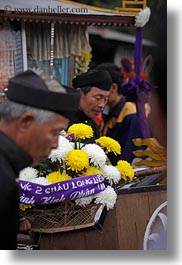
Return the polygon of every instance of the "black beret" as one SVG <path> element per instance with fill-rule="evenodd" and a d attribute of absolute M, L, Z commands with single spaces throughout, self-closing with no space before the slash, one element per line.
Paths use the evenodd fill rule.
<path fill-rule="evenodd" d="M 76 88 L 80 88 L 90 86 L 92 87 L 96 87 L 103 90 L 107 90 L 107 92 L 110 88 L 112 83 L 112 80 L 108 72 L 104 70 L 98 70 L 94 69 L 80 75 L 73 79 L 73 87 Z"/>
<path fill-rule="evenodd" d="M 31 70 L 28 70 L 19 74 L 9 80 L 7 95 L 7 98 L 12 101 L 26 105 L 46 110 L 49 110 L 62 115 L 69 119 L 73 117 L 79 106 L 80 100 L 80 93 L 72 90 L 66 89 L 67 93 L 61 92 L 56 92 L 50 91 L 48 87 L 41 77 Z"/>

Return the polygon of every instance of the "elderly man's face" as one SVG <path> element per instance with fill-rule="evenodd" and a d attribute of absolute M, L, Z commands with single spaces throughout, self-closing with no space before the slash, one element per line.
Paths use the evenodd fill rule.
<path fill-rule="evenodd" d="M 68 119 L 60 115 L 56 114 L 54 118 L 50 120 L 50 121 L 43 124 L 37 124 L 37 122 L 36 121 L 32 121 L 29 125 L 25 131 L 23 136 L 20 141 L 20 144 L 23 148 L 33 159 L 33 165 L 36 165 L 47 158 L 51 151 L 51 149 L 53 149 L 57 148 L 58 143 L 58 139 L 60 131 L 67 128 L 68 124 Z"/>
<path fill-rule="evenodd" d="M 94 119 L 98 114 L 102 112 L 104 108 L 107 103 L 109 95 L 109 91 L 107 91 L 94 87 L 90 88 L 92 89 L 85 95 L 83 93 L 81 99 L 80 103 L 80 107 L 85 114 L 90 118 Z"/>

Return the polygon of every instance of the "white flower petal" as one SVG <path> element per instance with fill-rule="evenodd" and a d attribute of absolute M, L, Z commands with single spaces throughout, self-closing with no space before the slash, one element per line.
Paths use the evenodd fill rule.
<path fill-rule="evenodd" d="M 35 169 L 31 167 L 27 167 L 20 171 L 19 175 L 19 179 L 22 180 L 29 181 L 33 179 L 38 177 L 38 170 Z"/>
<path fill-rule="evenodd" d="M 104 166 L 106 162 L 107 157 L 102 148 L 96 144 L 89 144 L 85 145 L 82 149 L 83 150 L 87 153 L 90 159 L 90 162 L 95 166 L 100 168 Z"/>
<path fill-rule="evenodd" d="M 52 162 L 60 161 L 60 162 L 65 159 L 65 158 L 69 151 L 73 150 L 73 147 L 71 143 L 64 137 L 60 135 L 59 138 L 58 147 L 57 149 L 53 149 L 50 154 L 49 157 L 50 158 Z"/>
<path fill-rule="evenodd" d="M 146 7 L 140 11 L 138 15 L 135 16 L 135 27 L 144 27 L 147 22 L 148 22 L 150 17 L 151 11 L 149 7 Z"/>
<path fill-rule="evenodd" d="M 108 180 L 110 185 L 113 186 L 111 185 L 116 184 L 120 181 L 118 180 L 121 180 L 121 175 L 118 169 L 115 167 L 111 165 L 105 165 L 105 166 L 101 168 L 103 169 L 101 169 L 104 174 L 104 177 Z"/>
<path fill-rule="evenodd" d="M 107 210 L 112 209 L 113 209 L 114 206 L 116 202 L 117 196 L 117 195 L 113 188 L 109 186 L 105 189 L 105 190 L 96 195 L 95 198 L 94 202 L 97 204 L 101 204 L 105 206 L 106 206 Z"/>
<path fill-rule="evenodd" d="M 84 207 L 92 202 L 93 198 L 93 196 L 87 196 L 89 197 L 80 198 L 75 200 L 76 205 L 78 205 L 82 207 Z"/>
<path fill-rule="evenodd" d="M 31 182 L 34 183 L 42 185 L 48 185 L 53 184 L 49 182 L 46 178 L 42 177 L 37 177 L 39 178 L 32 179 Z"/>

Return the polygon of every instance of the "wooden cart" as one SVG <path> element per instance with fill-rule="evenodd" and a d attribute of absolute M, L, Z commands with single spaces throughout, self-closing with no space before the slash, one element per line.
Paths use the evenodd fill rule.
<path fill-rule="evenodd" d="M 43 250 L 143 250 L 143 242 L 145 230 L 148 222 L 154 210 L 162 203 L 167 200 L 167 189 L 166 185 L 155 185 L 145 187 L 120 190 L 114 209 L 106 213 L 103 224 L 101 228 L 95 227 L 84 229 L 58 233 L 46 234 L 41 234 L 39 250 Z"/>

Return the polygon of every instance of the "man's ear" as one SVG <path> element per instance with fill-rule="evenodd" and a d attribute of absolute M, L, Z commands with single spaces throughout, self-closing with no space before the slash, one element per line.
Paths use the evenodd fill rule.
<path fill-rule="evenodd" d="M 17 123 L 18 126 L 20 130 L 25 130 L 31 126 L 35 121 L 35 119 L 34 115 L 30 112 L 27 112 L 23 114 L 18 118 Z"/>
<path fill-rule="evenodd" d="M 80 93 L 81 95 L 81 100 L 83 95 L 84 96 L 85 95 L 82 90 L 81 88 L 76 88 L 76 91 Z"/>
<path fill-rule="evenodd" d="M 118 85 L 116 83 L 112 83 L 111 85 L 110 92 L 112 91 L 113 92 L 117 92 L 118 90 Z"/>

